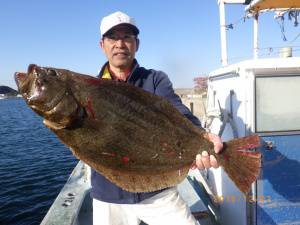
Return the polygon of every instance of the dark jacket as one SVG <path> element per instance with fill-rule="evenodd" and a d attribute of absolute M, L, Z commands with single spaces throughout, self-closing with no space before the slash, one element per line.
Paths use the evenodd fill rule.
<path fill-rule="evenodd" d="M 178 110 L 197 126 L 201 127 L 200 121 L 194 116 L 192 114 L 187 107 L 183 105 L 179 97 L 175 94 L 171 83 L 169 79 L 165 73 L 158 71 L 150 69 L 150 70 L 140 67 L 136 60 L 133 69 L 127 80 L 127 82 L 133 85 L 141 88 L 149 92 L 157 95 L 162 96 L 169 100 Z M 92 197 L 101 201 L 113 203 L 117 203 L 130 204 L 137 203 L 145 199 L 149 198 L 162 191 L 162 190 L 153 192 L 143 193 L 132 193 L 124 190 L 114 184 L 108 180 L 103 176 L 92 169 L 91 180 L 92 187 L 91 194 Z M 98 76 L 101 78 L 103 74 L 104 70 L 107 65 L 107 62 L 102 68 Z"/>

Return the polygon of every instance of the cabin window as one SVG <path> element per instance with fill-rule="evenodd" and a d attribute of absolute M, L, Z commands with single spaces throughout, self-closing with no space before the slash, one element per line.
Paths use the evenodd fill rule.
<path fill-rule="evenodd" d="M 260 132 L 293 131 L 300 130 L 300 76 L 261 76 L 256 78 L 256 131 Z"/>

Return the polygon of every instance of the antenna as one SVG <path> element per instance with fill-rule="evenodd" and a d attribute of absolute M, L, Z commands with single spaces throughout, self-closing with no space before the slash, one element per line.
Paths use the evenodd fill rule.
<path fill-rule="evenodd" d="M 249 4 L 250 2 L 250 0 L 218 0 L 219 9 L 220 21 L 220 27 L 221 45 L 221 60 L 222 66 L 227 66 L 228 64 L 227 51 L 227 47 L 226 28 L 226 23 L 225 8 L 225 4 Z"/>
<path fill-rule="evenodd" d="M 219 0 L 218 5 L 219 3 L 219 7 L 220 23 L 220 27 L 221 45 L 221 60 L 222 66 L 227 66 L 228 62 L 227 55 L 227 46 L 226 29 L 226 23 L 225 8 L 225 4 L 223 0 Z"/>

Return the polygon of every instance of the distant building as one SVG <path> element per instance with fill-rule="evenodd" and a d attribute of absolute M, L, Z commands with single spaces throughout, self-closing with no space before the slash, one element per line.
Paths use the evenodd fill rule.
<path fill-rule="evenodd" d="M 6 95 L 4 94 L 0 94 L 0 99 L 2 99 L 6 98 Z"/>
<path fill-rule="evenodd" d="M 185 105 L 190 109 L 192 113 L 202 121 L 204 117 L 205 113 L 206 97 L 206 91 L 202 89 L 188 88 L 177 88 L 176 90 L 175 88 L 175 93 L 180 97 L 184 105 Z"/>

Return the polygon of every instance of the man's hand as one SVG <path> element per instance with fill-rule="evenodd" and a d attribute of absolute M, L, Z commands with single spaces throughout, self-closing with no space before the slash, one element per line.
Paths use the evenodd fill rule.
<path fill-rule="evenodd" d="M 213 167 L 213 168 L 217 168 L 219 167 L 218 163 L 216 159 L 213 155 L 209 155 L 207 151 L 203 151 L 202 154 L 198 154 L 197 153 L 195 162 L 192 166 L 192 169 L 199 168 L 197 169 L 202 169 L 206 168 L 207 169 Z M 206 133 L 204 137 L 210 141 L 214 144 L 214 150 L 217 154 L 218 153 L 222 150 L 223 146 L 223 144 L 220 137 L 217 135 L 210 133 Z"/>

